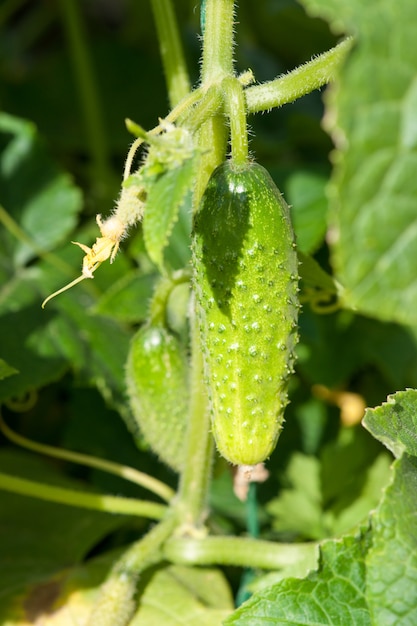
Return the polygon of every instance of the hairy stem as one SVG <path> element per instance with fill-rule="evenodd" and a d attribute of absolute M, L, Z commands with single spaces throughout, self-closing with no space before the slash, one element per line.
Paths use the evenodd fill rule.
<path fill-rule="evenodd" d="M 293 544 L 283 544 L 256 539 L 226 536 L 222 537 L 207 537 L 202 539 L 188 538 L 173 538 L 166 542 L 164 552 L 166 558 L 175 563 L 194 565 L 227 565 L 258 568 L 268 570 L 275 570 L 287 567 L 301 561 L 312 568 L 316 565 L 317 551 L 317 545 L 313 543 Z"/>
<path fill-rule="evenodd" d="M 72 451 L 57 448 L 32 441 L 16 433 L 8 427 L 0 413 L 0 430 L 8 439 L 21 446 L 36 452 L 86 466 L 93 467 L 102 471 L 112 474 L 141 486 L 157 495 L 167 502 L 171 500 L 174 495 L 174 491 L 169 486 L 149 475 L 139 471 L 134 468 L 126 466 L 113 462 Z"/>
<path fill-rule="evenodd" d="M 210 477 L 213 442 L 210 432 L 210 417 L 208 408 L 207 395 L 203 379 L 203 363 L 198 324 L 194 313 L 191 313 L 192 348 L 190 417 L 184 453 L 186 461 L 181 477 L 179 495 L 177 504 L 183 528 L 200 527 L 203 523 L 206 511 L 208 489 Z M 232 75 L 233 69 L 233 20 L 234 4 L 233 0 L 207 0 L 205 7 L 205 24 L 203 45 L 201 81 L 202 87 L 208 89 L 216 82 L 220 83 L 225 76 Z M 224 116 L 218 113 L 209 118 L 201 127 L 197 137 L 202 156 L 194 187 L 193 210 L 197 211 L 203 193 L 212 172 L 225 158 L 227 139 L 227 131 Z"/>
<path fill-rule="evenodd" d="M 234 14 L 234 0 L 206 0 L 205 7 L 205 17 L 204 40 L 202 59 L 202 74 L 201 72 L 202 83 L 213 82 L 233 73 L 233 36 Z"/>
<path fill-rule="evenodd" d="M 129 547 L 119 560 L 115 563 L 107 580 L 102 587 L 98 600 L 87 623 L 87 626 L 126 626 L 130 623 L 136 608 L 136 602 L 135 598 L 139 577 L 146 569 L 162 560 L 161 546 L 173 531 L 177 522 L 176 513 L 170 509 L 164 520 L 151 529 L 147 535 Z"/>
<path fill-rule="evenodd" d="M 231 150 L 232 160 L 235 166 L 242 167 L 246 165 L 248 161 L 248 139 L 246 119 L 246 104 L 242 85 L 237 78 L 227 77 L 222 83 L 226 113 L 229 119 L 231 138 Z"/>
<path fill-rule="evenodd" d="M 118 514 L 131 515 L 153 519 L 160 519 L 164 516 L 167 506 L 156 503 L 134 499 L 83 492 L 70 489 L 47 485 L 43 483 L 20 478 L 0 473 L 0 489 L 27 496 L 71 506 L 90 509 L 109 513 Z"/>
<path fill-rule="evenodd" d="M 334 79 L 337 71 L 345 59 L 352 46 L 352 39 L 346 39 L 335 47 L 292 71 L 269 82 L 246 88 L 245 93 L 248 113 L 256 113 L 278 107 L 291 102 L 323 86 Z"/>
<path fill-rule="evenodd" d="M 200 527 L 203 523 L 206 511 L 208 486 L 211 474 L 212 452 L 212 438 L 210 432 L 210 418 L 207 403 L 207 399 L 203 381 L 203 365 L 199 334 L 194 317 L 192 331 L 191 395 L 190 406 L 190 420 L 184 449 L 185 463 L 180 482 L 179 497 L 177 505 L 183 528 Z"/>

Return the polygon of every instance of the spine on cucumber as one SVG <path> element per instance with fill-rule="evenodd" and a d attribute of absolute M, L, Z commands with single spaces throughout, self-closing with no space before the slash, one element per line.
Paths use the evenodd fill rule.
<path fill-rule="evenodd" d="M 287 404 L 288 379 L 293 371 L 294 349 L 297 340 L 298 290 L 298 264 L 288 206 L 266 170 L 258 164 L 250 163 L 243 167 L 235 168 L 232 162 L 225 162 L 213 171 L 193 224 L 193 259 L 196 308 L 204 355 L 205 375 L 212 412 L 212 428 L 218 450 L 230 463 L 237 465 L 253 465 L 267 459 L 275 447 L 282 426 L 284 410 Z"/>

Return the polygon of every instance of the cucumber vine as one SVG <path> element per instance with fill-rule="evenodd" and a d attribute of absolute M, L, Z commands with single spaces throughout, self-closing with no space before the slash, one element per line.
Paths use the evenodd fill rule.
<path fill-rule="evenodd" d="M 196 216 L 214 171 L 226 161 L 230 146 L 231 162 L 235 172 L 245 172 L 250 163 L 247 116 L 287 104 L 331 81 L 350 49 L 352 40 L 344 40 L 334 48 L 289 73 L 259 85 L 251 70 L 237 76 L 234 65 L 235 0 L 205 0 L 204 5 L 200 84 L 191 91 L 172 0 L 151 0 L 154 14 L 171 109 L 154 129 L 145 132 L 135 121 L 126 120 L 127 127 L 135 137 L 127 157 L 119 199 L 110 217 L 96 216 L 100 234 L 91 248 L 80 242 L 73 242 L 85 252 L 80 276 L 45 299 L 42 306 L 64 291 L 92 277 L 104 261 L 115 262 L 121 241 L 142 221 L 145 244 L 162 277 L 151 307 L 151 323 L 171 347 L 170 329 L 165 316 L 167 300 L 174 286 L 189 280 L 189 269 L 174 274 L 165 262 L 164 253 L 181 208 L 192 194 L 192 212 Z M 67 453 L 27 441 L 15 434 L 1 420 L 0 427 L 5 435 L 16 442 L 39 452 L 98 467 L 139 483 L 164 500 L 164 504 L 85 494 L 76 497 L 70 491 L 53 489 L 31 482 L 0 475 L 0 487 L 46 499 L 160 520 L 145 537 L 133 544 L 113 567 L 104 585 L 89 622 L 90 626 L 128 624 L 135 610 L 135 591 L 139 575 L 147 568 L 166 559 L 175 563 L 200 564 L 224 564 L 249 567 L 274 568 L 292 556 L 293 546 L 250 539 L 211 536 L 206 524 L 213 452 L 209 402 L 205 381 L 203 355 L 211 351 L 203 343 L 195 310 L 194 293 L 191 297 L 189 345 L 181 347 L 191 353 L 188 371 L 187 425 L 181 452 L 183 459 L 175 466 L 179 473 L 179 486 L 176 495 L 166 485 L 133 470 L 73 453 Z M 297 308 L 292 300 L 297 271 L 292 258 L 291 268 L 284 268 L 292 294 L 284 287 L 285 307 Z M 283 311 L 286 337 L 292 333 L 296 316 Z M 249 456 L 248 465 L 263 461 L 272 449 L 268 443 L 265 454 Z M 94 119 L 94 96 L 88 108 L 92 133 L 100 121 Z M 105 169 L 100 147 L 94 154 L 98 172 Z M 81 49 L 72 29 L 69 34 L 76 54 Z M 138 168 L 133 165 L 140 150 L 144 155 Z M 286 366 L 285 381 L 292 371 L 292 361 Z M 278 339 L 287 350 L 287 337 Z M 142 362 L 143 374 L 146 383 L 146 367 Z M 311 552 L 315 546 L 307 546 L 306 551 Z M 146 388 L 141 389 L 142 397 L 146 396 Z M 294 254 L 290 243 L 288 254 Z M 76 14 L 68 21 L 73 24 Z M 293 340 L 288 345 L 291 353 Z M 275 444 L 275 433 L 270 440 Z"/>

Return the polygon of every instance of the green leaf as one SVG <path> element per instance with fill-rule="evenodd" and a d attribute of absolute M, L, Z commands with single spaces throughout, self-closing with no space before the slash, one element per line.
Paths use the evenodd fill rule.
<path fill-rule="evenodd" d="M 290 176 L 286 184 L 286 194 L 287 200 L 291 208 L 291 215 L 296 236 L 298 249 L 307 254 L 311 254 L 317 250 L 323 242 L 327 226 L 326 220 L 328 207 L 328 203 L 325 193 L 326 179 L 322 176 L 307 172 L 299 171 Z"/>
<path fill-rule="evenodd" d="M 133 270 L 127 272 L 118 280 L 112 284 L 98 300 L 93 312 L 103 315 L 128 323 L 138 323 L 143 321 L 147 318 L 149 310 L 149 301 L 152 295 L 155 279 L 155 275 L 151 274 L 143 274 L 141 271 Z"/>
<path fill-rule="evenodd" d="M 272 500 L 269 504 L 267 509 L 269 514 L 274 516 L 273 527 L 277 532 L 297 532 L 300 536 L 315 539 L 323 538 L 326 534 L 323 523 L 321 486 L 320 475 L 320 463 L 318 459 L 294 452 L 286 472 L 286 481 L 290 487 L 281 490 L 279 497 Z"/>
<path fill-rule="evenodd" d="M 72 366 L 83 383 L 96 384 L 106 399 L 116 405 L 120 411 L 124 410 L 126 404 L 125 395 L 124 366 L 130 339 L 130 333 L 112 319 L 97 315 L 88 315 L 82 305 L 82 298 L 76 300 L 73 296 L 68 298 L 61 298 L 58 305 L 60 313 L 51 322 L 48 329 L 48 345 L 50 350 L 57 350 Z M 78 331 L 82 327 L 82 334 Z"/>
<path fill-rule="evenodd" d="M 294 536 L 309 539 L 320 539 L 348 532 L 367 519 L 369 513 L 379 502 L 382 490 L 391 477 L 390 466 L 392 460 L 386 452 L 379 453 L 379 446 L 373 445 L 362 429 L 345 428 L 341 433 L 340 440 L 326 445 L 320 458 L 293 453 L 283 479 L 283 486 L 278 497 L 271 500 L 267 507 L 268 513 L 273 516 L 272 525 L 274 529 L 288 537 Z"/>
<path fill-rule="evenodd" d="M 97 384 L 106 399 L 116 404 L 123 410 L 125 403 L 124 364 L 128 348 L 130 334 L 113 320 L 101 316 L 88 314 L 83 305 L 86 296 L 81 292 L 74 291 L 59 299 L 54 306 L 59 308 L 59 316 L 53 308 L 43 310 L 37 305 L 26 307 L 18 311 L 0 316 L 0 343 L 3 355 L 7 361 L 12 362 L 19 371 L 17 375 L 0 382 L 0 400 L 22 396 L 33 389 L 37 389 L 59 379 L 71 367 L 84 383 Z"/>
<path fill-rule="evenodd" d="M 417 390 L 409 389 L 409 390 L 398 392 L 392 395 L 388 396 L 386 403 L 374 409 L 367 409 L 363 422 L 363 425 L 370 431 L 373 436 L 384 444 L 396 457 L 400 457 L 405 451 L 408 455 L 417 456 Z"/>
<path fill-rule="evenodd" d="M 0 117 L 0 137 L 6 144 L 0 156 L 0 203 L 24 233 L 25 237 L 16 240 L 11 232 L 4 232 L 0 240 L 15 268 L 21 268 L 40 251 L 49 251 L 65 239 L 73 229 L 82 204 L 81 192 L 73 183 L 69 175 L 60 171 L 50 158 L 33 124 L 1 112 Z"/>
<path fill-rule="evenodd" d="M 48 334 L 51 315 L 44 312 L 38 305 L 24 308 L 13 313 L 8 313 L 0 317 L 0 343 L 4 357 L 17 368 L 18 374 L 5 380 L 0 380 L 0 401 L 15 397 L 20 398 L 30 391 L 41 387 L 60 378 L 68 368 L 68 364 L 62 354 L 54 348 L 50 349 L 48 345 Z"/>
<path fill-rule="evenodd" d="M 195 568 L 169 565 L 145 571 L 141 577 L 138 592 L 138 609 L 128 626 L 196 626 L 221 626 L 223 619 L 232 612 L 233 606 L 230 589 L 224 576 L 220 571 L 213 568 Z M 79 565 L 70 568 L 40 585 L 27 589 L 27 597 L 22 597 L 21 613 L 16 610 L 8 615 L 7 625 L 20 626 L 20 618 L 24 608 L 29 614 L 29 607 L 48 615 L 48 623 L 52 626 L 62 626 L 66 624 L 87 624 L 100 589 L 112 565 L 120 555 L 120 551 L 113 550 Z M 45 598 L 39 594 L 45 590 L 50 590 L 51 594 L 44 593 Z M 51 607 L 50 594 L 54 599 Z M 34 596 L 38 593 L 38 603 Z"/>
<path fill-rule="evenodd" d="M 403 626 L 414 626 L 417 622 L 417 527 L 416 520 L 417 498 L 417 459 L 406 454 L 394 464 L 394 478 L 392 483 L 387 489 L 379 509 L 372 519 L 372 545 L 367 556 L 367 585 L 366 594 L 372 617 L 372 623 L 376 625 L 395 624 Z"/>
<path fill-rule="evenodd" d="M 7 362 L 0 358 L 0 380 L 2 380 L 14 374 L 18 373 L 18 370 L 12 366 L 7 363 Z"/>
<path fill-rule="evenodd" d="M 336 294 L 341 288 L 334 280 L 317 262 L 314 258 L 298 250 L 297 254 L 300 262 L 300 278 L 307 286 L 319 289 L 330 294 Z"/>
<path fill-rule="evenodd" d="M 369 543 L 369 533 L 364 531 L 356 536 L 347 536 L 338 541 L 327 541 L 322 544 L 318 571 L 310 573 L 304 580 L 289 578 L 266 590 L 255 594 L 224 622 L 225 626 L 302 626 L 372 626 L 365 595 L 366 583 L 365 559 Z"/>
<path fill-rule="evenodd" d="M 139 609 L 129 626 L 161 626 L 193 626 L 197 624 L 203 626 L 221 626 L 223 619 L 234 609 L 229 587 L 223 575 L 220 571 L 210 568 L 193 568 L 182 566 L 169 566 L 155 572 L 140 598 Z"/>
<path fill-rule="evenodd" d="M 22 617 L 25 609 L 29 612 L 29 601 L 24 595 L 33 596 L 40 592 L 43 585 L 55 579 L 55 593 L 58 586 L 56 576 L 61 570 L 81 561 L 88 551 L 112 531 L 126 524 L 126 517 L 79 509 L 0 491 L 0 622 L 9 624 L 12 617 Z M 38 459 L 29 454 L 7 450 L 3 450 L 0 456 L 0 468 L 2 472 L 28 478 L 63 487 L 80 488 L 80 483 L 58 474 L 52 465 Z M 31 603 L 35 605 L 34 596 Z"/>
<path fill-rule="evenodd" d="M 191 190 L 196 158 L 189 158 L 176 168 L 166 171 L 151 185 L 147 199 L 143 222 L 143 228 L 145 244 L 150 257 L 160 270 L 164 272 L 164 265 L 163 252 L 168 243 L 174 225 L 177 221 L 182 204 L 188 201 L 188 195 Z"/>
<path fill-rule="evenodd" d="M 417 324 L 417 290 L 415 278 L 417 272 L 415 202 L 417 190 L 417 121 L 417 49 L 415 45 L 415 4 L 409 0 L 399 0 L 393 4 L 390 0 L 368 3 L 357 0 L 303 0 L 304 5 L 316 15 L 329 18 L 334 29 L 356 33 L 356 46 L 341 71 L 335 88 L 331 89 L 327 101 L 327 121 L 336 145 L 335 166 L 330 190 L 332 246 L 333 261 L 337 280 L 345 287 L 345 305 L 369 315 L 408 324 Z"/>

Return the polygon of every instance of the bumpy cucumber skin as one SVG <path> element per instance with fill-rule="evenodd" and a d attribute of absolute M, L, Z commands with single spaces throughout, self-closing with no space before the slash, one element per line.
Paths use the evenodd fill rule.
<path fill-rule="evenodd" d="M 126 380 L 131 409 L 134 420 L 134 428 L 139 429 L 145 440 L 164 463 L 176 471 L 181 471 L 183 464 L 183 448 L 188 416 L 188 369 L 186 359 L 178 339 L 163 326 L 144 325 L 133 337 L 126 365 Z"/>
<path fill-rule="evenodd" d="M 212 412 L 212 428 L 218 450 L 222 456 L 234 465 L 254 465 L 267 459 L 275 447 L 283 422 L 289 376 L 293 372 L 294 350 L 297 340 L 298 294 L 298 264 L 288 206 L 266 170 L 257 163 L 250 163 L 245 168 L 234 169 L 232 162 L 226 162 L 213 171 L 193 224 L 193 243 L 194 289 L 205 364 L 205 374 Z"/>

